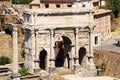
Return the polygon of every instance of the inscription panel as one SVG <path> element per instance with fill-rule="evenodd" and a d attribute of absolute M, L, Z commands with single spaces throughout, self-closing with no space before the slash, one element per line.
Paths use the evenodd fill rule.
<path fill-rule="evenodd" d="M 41 16 L 43 17 L 38 17 L 38 20 L 36 20 L 40 23 L 38 24 L 45 25 L 57 25 L 70 24 L 68 25 L 76 24 L 80 24 L 85 23 L 89 21 L 89 17 L 86 15 L 75 15 L 73 16 L 70 15 L 66 16 L 46 16 L 48 17 L 44 16 L 45 17 Z"/>

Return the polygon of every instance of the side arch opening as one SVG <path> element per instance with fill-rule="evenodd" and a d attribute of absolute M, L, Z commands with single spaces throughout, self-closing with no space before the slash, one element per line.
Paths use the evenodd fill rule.
<path fill-rule="evenodd" d="M 80 47 L 79 52 L 79 64 L 81 65 L 82 62 L 84 57 L 86 54 L 86 48 L 84 47 Z"/>
<path fill-rule="evenodd" d="M 47 63 L 46 59 L 47 55 L 47 51 L 43 49 L 44 50 L 40 51 L 39 56 L 39 61 L 40 59 L 39 66 L 40 68 L 44 70 L 45 70 L 46 66 L 46 61 Z"/>

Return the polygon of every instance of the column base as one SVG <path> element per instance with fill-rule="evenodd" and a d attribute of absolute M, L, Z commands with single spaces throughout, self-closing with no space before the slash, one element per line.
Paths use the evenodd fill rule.
<path fill-rule="evenodd" d="M 76 73 L 81 72 L 79 71 L 80 69 L 80 65 L 79 64 L 75 64 L 74 67 L 75 74 Z"/>
<path fill-rule="evenodd" d="M 96 76 L 97 74 L 97 70 L 95 66 L 95 64 L 90 64 L 88 65 L 89 71 L 91 76 Z"/>
<path fill-rule="evenodd" d="M 49 67 L 49 72 L 50 76 L 53 76 L 55 73 L 55 69 L 57 68 L 53 67 Z"/>
<path fill-rule="evenodd" d="M 34 69 L 34 73 L 39 73 L 41 70 L 42 69 Z"/>
<path fill-rule="evenodd" d="M 14 73 L 10 76 L 10 80 L 20 80 L 20 74 L 18 73 Z"/>

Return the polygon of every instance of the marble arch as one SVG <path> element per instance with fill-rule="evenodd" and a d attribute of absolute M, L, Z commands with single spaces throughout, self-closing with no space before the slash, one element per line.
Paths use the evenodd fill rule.
<path fill-rule="evenodd" d="M 48 52 L 47 59 L 46 67 L 47 71 L 52 72 L 57 68 L 55 65 L 56 58 L 55 53 L 55 42 L 59 40 L 64 41 L 65 44 L 66 42 L 68 46 L 66 46 L 66 53 L 71 55 L 68 56 L 69 60 L 69 62 L 66 60 L 69 64 L 65 63 L 67 64 L 65 65 L 62 63 L 60 63 L 60 67 L 64 65 L 64 67 L 66 66 L 68 68 L 75 71 L 76 73 L 81 67 L 81 65 L 79 63 L 79 54 L 78 56 L 79 49 L 83 44 L 88 52 L 86 58 L 90 58 L 90 62 L 86 63 L 84 68 L 87 68 L 87 70 L 94 70 L 93 73 L 95 70 L 95 66 L 93 63 L 93 51 L 92 42 L 93 42 L 92 38 L 93 33 L 92 30 L 94 26 L 93 23 L 93 19 L 94 15 L 93 14 L 94 12 L 92 4 L 92 0 L 83 0 L 83 2 L 85 2 L 88 7 L 77 6 L 82 4 L 83 3 L 78 1 L 74 3 L 73 7 L 67 8 L 61 8 L 53 9 L 49 8 L 45 9 L 29 10 L 25 10 L 24 13 L 24 15 L 31 15 L 29 19 L 31 19 L 31 20 L 25 21 L 24 24 L 25 29 L 28 29 L 32 31 L 30 33 L 29 31 L 25 33 L 26 35 L 25 37 L 28 38 L 26 42 L 26 51 L 27 55 L 25 59 L 26 68 L 27 67 L 28 67 L 31 73 L 35 73 L 35 71 L 39 69 L 41 70 L 38 64 L 39 60 L 38 59 L 38 55 L 41 48 L 42 47 Z M 89 5 L 88 3 L 87 5 L 86 1 L 90 1 Z M 89 29 L 84 28 L 88 25 Z M 24 19 L 26 20 L 27 16 L 25 16 Z M 31 34 L 32 35 L 27 35 L 29 34 Z M 68 41 L 68 42 L 66 41 L 67 39 Z M 61 48 L 63 47 L 61 46 L 60 46 Z M 68 49 L 68 52 L 67 50 Z M 94 73 L 93 74 L 94 76 Z"/>

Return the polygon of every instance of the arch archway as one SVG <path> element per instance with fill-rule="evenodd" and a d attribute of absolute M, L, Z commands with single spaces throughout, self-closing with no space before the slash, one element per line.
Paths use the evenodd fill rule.
<path fill-rule="evenodd" d="M 80 47 L 79 52 L 79 64 L 81 65 L 82 62 L 84 57 L 86 54 L 86 48 L 84 47 Z"/>
<path fill-rule="evenodd" d="M 45 70 L 46 62 L 47 51 L 43 49 L 44 50 L 40 51 L 39 56 L 39 61 L 40 59 L 39 66 L 40 68 L 44 70 Z"/>
<path fill-rule="evenodd" d="M 62 38 L 61 36 L 62 40 L 59 40 L 55 42 L 55 53 L 56 57 L 55 64 L 56 67 L 60 67 L 64 66 L 65 62 L 68 68 L 69 68 L 69 54 L 70 56 L 69 52 L 71 52 L 71 48 L 70 44 L 72 44 L 72 41 L 66 36 L 62 36 Z M 66 63 L 66 61 L 67 61 L 67 62 Z"/>

